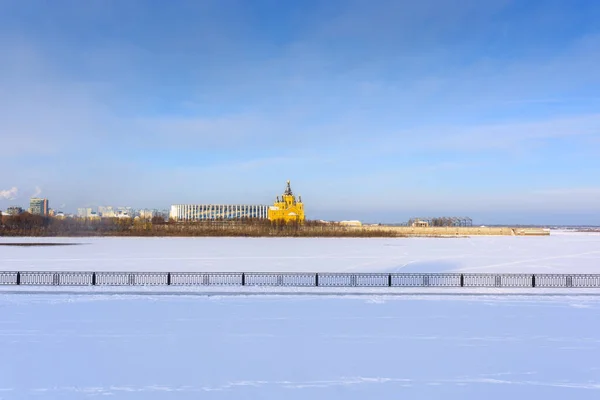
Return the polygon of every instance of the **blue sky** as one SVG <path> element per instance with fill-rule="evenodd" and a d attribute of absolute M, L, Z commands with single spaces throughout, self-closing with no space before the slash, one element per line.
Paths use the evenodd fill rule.
<path fill-rule="evenodd" d="M 290 178 L 296 192 L 302 195 L 309 218 L 339 219 L 355 218 L 372 222 L 399 222 L 417 215 L 470 215 L 479 223 L 600 224 L 600 2 L 593 0 L 452 1 L 313 1 L 291 2 L 250 0 L 186 1 L 5 1 L 0 2 L 0 140 L 3 150 L 0 162 L 0 210 L 15 203 L 24 206 L 36 191 L 49 198 L 52 208 L 73 211 L 78 207 L 104 205 L 165 208 L 174 203 L 270 203 Z"/>

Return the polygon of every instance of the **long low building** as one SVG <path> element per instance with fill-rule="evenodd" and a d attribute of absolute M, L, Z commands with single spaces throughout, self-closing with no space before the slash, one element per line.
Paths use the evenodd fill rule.
<path fill-rule="evenodd" d="M 196 205 L 190 204 L 171 205 L 170 218 L 179 221 L 215 220 L 228 219 L 240 219 L 244 218 L 267 219 L 269 206 L 265 205 L 228 205 L 198 204 Z"/>

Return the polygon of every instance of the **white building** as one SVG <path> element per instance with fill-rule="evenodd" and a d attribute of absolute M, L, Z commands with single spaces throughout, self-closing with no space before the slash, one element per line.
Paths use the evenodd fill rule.
<path fill-rule="evenodd" d="M 345 226 L 360 227 L 362 226 L 362 223 L 360 221 L 356 220 L 345 220 L 339 222 L 341 226 L 342 225 Z"/>
<path fill-rule="evenodd" d="M 116 213 L 112 206 L 102 206 L 98 207 L 98 212 L 102 218 L 112 218 L 116 217 Z"/>
<path fill-rule="evenodd" d="M 142 219 L 147 219 L 145 220 L 152 219 L 154 216 L 154 210 L 144 209 L 140 210 L 139 211 L 139 218 Z"/>
<path fill-rule="evenodd" d="M 87 218 L 91 216 L 92 214 L 92 208 L 78 208 L 77 211 L 77 216 L 81 218 Z"/>
<path fill-rule="evenodd" d="M 237 219 L 248 218 L 264 219 L 268 218 L 268 205 L 214 205 L 210 204 L 204 205 L 190 205 L 180 204 L 180 205 L 171 205 L 170 218 L 179 221 Z"/>
<path fill-rule="evenodd" d="M 123 207 L 119 207 L 116 213 L 116 218 L 133 218 L 133 214 L 128 206 L 128 208 Z"/>
<path fill-rule="evenodd" d="M 98 214 L 103 218 L 134 218 L 135 210 L 131 207 L 122 207 L 102 206 L 98 206 Z"/>

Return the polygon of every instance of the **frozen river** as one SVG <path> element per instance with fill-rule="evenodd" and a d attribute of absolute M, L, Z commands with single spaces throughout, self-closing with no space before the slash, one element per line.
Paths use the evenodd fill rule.
<path fill-rule="evenodd" d="M 0 399 L 77 399 L 109 396 L 114 399 L 363 399 L 367 398 L 454 399 L 596 399 L 600 394 L 600 298 L 593 289 L 585 296 L 564 295 L 525 296 L 521 288 L 516 296 L 495 295 L 497 289 L 485 289 L 477 296 L 429 293 L 421 297 L 404 290 L 402 296 L 380 295 L 374 289 L 357 296 L 341 289 L 337 296 L 317 295 L 319 288 L 303 289 L 304 295 L 226 295 L 226 291 L 201 295 L 156 293 L 142 288 L 145 294 L 102 294 L 103 288 L 80 288 L 88 294 L 43 292 L 13 293 L 7 285 L 0 293 Z M 471 272 L 600 273 L 600 235 L 556 233 L 548 237 L 482 237 L 447 239 L 258 239 L 224 238 L 0 238 L 0 244 L 23 242 L 79 243 L 67 246 L 0 246 L 1 270 L 190 271 L 433 272 L 452 271 Z"/>
<path fill-rule="evenodd" d="M 246 271 L 371 272 L 441 272 L 450 271 L 473 272 L 572 273 L 600 273 L 600 234 L 580 234 L 553 232 L 550 237 L 496 237 L 440 238 L 357 239 L 237 238 L 0 238 L 0 243 L 39 242 L 80 243 L 72 246 L 32 247 L 0 246 L 0 269 L 18 271 L 34 270 L 129 271 Z"/>

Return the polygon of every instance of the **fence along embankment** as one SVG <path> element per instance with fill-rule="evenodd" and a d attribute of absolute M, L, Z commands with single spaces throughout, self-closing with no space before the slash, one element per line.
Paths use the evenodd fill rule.
<path fill-rule="evenodd" d="M 0 286 L 193 286 L 197 287 L 210 286 L 257 286 L 280 287 L 327 287 L 331 288 L 358 287 L 376 287 L 415 288 L 423 287 L 470 288 L 600 288 L 600 274 L 534 274 L 428 273 L 287 273 L 233 272 L 212 273 L 208 272 L 88 272 L 66 271 L 62 272 L 46 271 L 28 272 L 11 271 L 0 273 Z"/>

